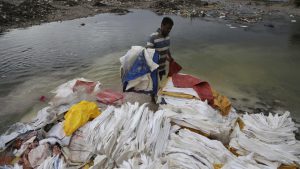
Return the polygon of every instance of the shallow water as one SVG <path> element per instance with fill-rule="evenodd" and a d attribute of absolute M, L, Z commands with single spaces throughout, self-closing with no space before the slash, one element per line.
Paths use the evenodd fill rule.
<path fill-rule="evenodd" d="M 36 112 L 46 104 L 39 101 L 40 96 L 51 97 L 50 91 L 60 84 L 77 77 L 83 77 L 101 81 L 108 88 L 120 88 L 119 67 L 119 58 L 133 45 L 145 45 L 148 35 L 157 29 L 162 17 L 146 10 L 134 10 L 134 12 L 123 16 L 111 14 L 103 14 L 92 17 L 60 22 L 49 23 L 22 29 L 14 29 L 0 35 L 0 125 L 0 133 L 9 125 L 21 119 L 28 119 L 27 114 Z M 278 108 L 291 111 L 293 119 L 300 120 L 300 88 L 300 78 L 299 74 L 300 58 L 300 19 L 295 24 L 288 21 L 274 21 L 275 28 L 266 27 L 261 24 L 241 29 L 241 25 L 233 24 L 237 28 L 231 29 L 224 21 L 216 20 L 210 20 L 205 18 L 193 19 L 171 16 L 175 22 L 171 35 L 171 51 L 173 56 L 184 68 L 185 73 L 193 74 L 204 80 L 209 81 L 212 86 L 223 94 L 231 98 L 237 108 L 245 108 L 273 107 L 275 103 Z M 84 22 L 86 26 L 79 26 Z"/>

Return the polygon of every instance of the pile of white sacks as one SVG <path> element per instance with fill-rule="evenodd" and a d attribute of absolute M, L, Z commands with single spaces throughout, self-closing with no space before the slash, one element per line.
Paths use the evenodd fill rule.
<path fill-rule="evenodd" d="M 54 165 L 56 157 L 49 157 L 42 164 L 34 168 L 78 168 L 85 165 L 90 168 L 95 169 L 101 168 L 106 169 L 118 168 L 123 169 L 171 169 L 175 168 L 200 169 L 215 169 L 219 168 L 226 169 L 275 169 L 283 165 L 300 166 L 300 142 L 296 140 L 294 133 L 297 129 L 288 111 L 281 115 L 271 113 L 268 117 L 263 114 L 250 114 L 238 115 L 233 108 L 227 116 L 222 116 L 219 111 L 214 109 L 204 101 L 193 99 L 177 99 L 164 97 L 166 104 L 160 106 L 158 111 L 154 112 L 148 109 L 147 104 L 127 103 L 117 107 L 109 106 L 97 117 L 78 129 L 70 138 L 64 137 L 64 133 L 60 133 L 61 136 L 57 142 L 62 146 L 63 158 L 60 166 Z M 0 137 L 0 145 L 3 150 L 8 147 L 10 142 L 22 134 L 32 130 L 37 130 L 50 123 L 56 123 L 48 133 L 44 142 L 54 143 L 47 136 L 51 136 L 51 132 L 58 131 L 63 132 L 62 122 L 56 124 L 57 119 L 61 118 L 71 105 L 85 98 L 73 94 L 70 90 L 65 101 L 62 97 L 56 102 L 41 110 L 32 123 L 26 124 L 17 123 L 21 127 L 15 132 L 10 131 Z M 68 87 L 68 83 L 58 88 L 65 92 L 62 87 Z M 68 149 L 64 147 L 73 147 Z"/>

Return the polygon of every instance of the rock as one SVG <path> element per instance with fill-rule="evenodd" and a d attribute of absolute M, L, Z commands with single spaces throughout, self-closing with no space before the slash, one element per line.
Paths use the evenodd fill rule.
<path fill-rule="evenodd" d="M 276 27 L 272 24 L 264 24 L 264 26 L 272 28 Z"/>
<path fill-rule="evenodd" d="M 115 8 L 110 10 L 111 13 L 115 13 L 119 15 L 124 15 L 130 12 L 129 10 L 120 8 Z"/>
<path fill-rule="evenodd" d="M 102 3 L 98 1 L 94 3 L 93 6 L 101 7 L 108 6 L 107 4 Z"/>
<path fill-rule="evenodd" d="M 85 23 L 81 23 L 81 26 L 85 26 Z"/>

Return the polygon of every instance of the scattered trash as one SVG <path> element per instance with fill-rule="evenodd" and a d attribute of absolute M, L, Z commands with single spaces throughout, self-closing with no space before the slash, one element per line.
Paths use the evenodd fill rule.
<path fill-rule="evenodd" d="M 292 23 L 296 23 L 296 20 L 291 20 Z"/>
<path fill-rule="evenodd" d="M 247 28 L 249 26 L 243 25 L 239 26 L 242 28 Z"/>

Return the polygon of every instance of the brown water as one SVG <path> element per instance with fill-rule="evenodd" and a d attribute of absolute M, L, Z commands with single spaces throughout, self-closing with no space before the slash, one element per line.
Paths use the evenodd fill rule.
<path fill-rule="evenodd" d="M 50 23 L 23 29 L 14 29 L 0 35 L 0 124 L 0 131 L 6 130 L 7 126 L 25 117 L 30 113 L 34 113 L 47 104 L 39 102 L 39 97 L 45 94 L 47 98 L 51 97 L 50 91 L 60 84 L 77 77 L 83 77 L 102 82 L 107 87 L 120 87 L 119 68 L 119 58 L 133 45 L 145 45 L 148 35 L 157 29 L 162 17 L 146 10 L 133 10 L 135 11 L 124 16 L 109 14 L 103 14 L 92 17 L 61 22 Z M 292 117 L 300 122 L 300 75 L 300 19 L 295 23 L 281 20 L 272 22 L 276 28 L 265 27 L 261 24 L 241 29 L 241 25 L 233 24 L 237 28 L 231 29 L 224 21 L 216 20 L 210 20 L 205 18 L 193 19 L 171 16 L 174 20 L 175 24 L 171 33 L 171 51 L 173 56 L 184 68 L 185 73 L 193 74 L 209 82 L 216 89 L 229 97 L 237 108 L 252 111 L 256 108 L 276 107 L 276 109 L 288 110 L 292 112 Z M 79 25 L 85 22 L 85 26 Z"/>

